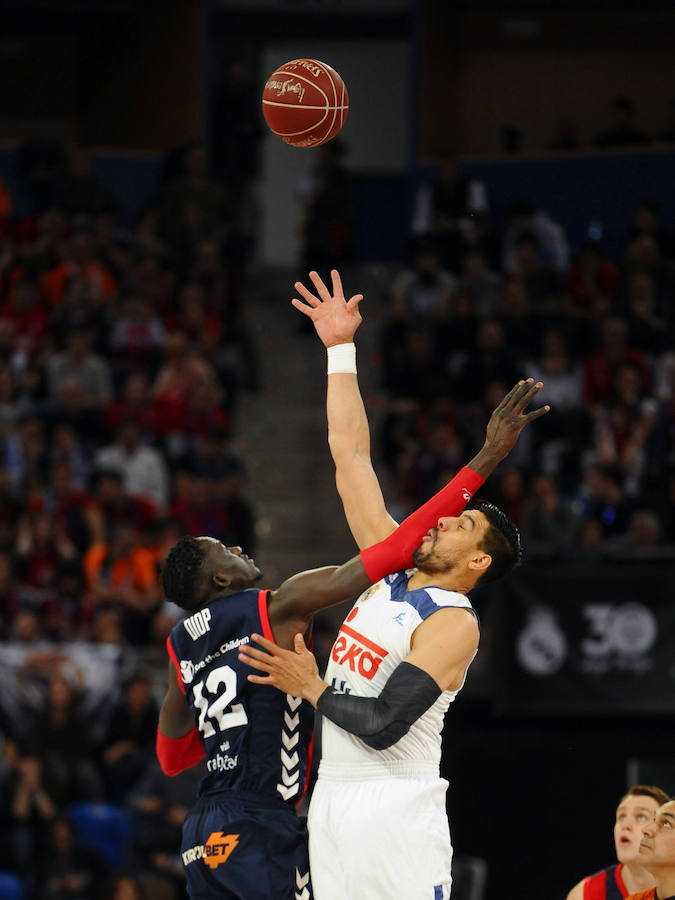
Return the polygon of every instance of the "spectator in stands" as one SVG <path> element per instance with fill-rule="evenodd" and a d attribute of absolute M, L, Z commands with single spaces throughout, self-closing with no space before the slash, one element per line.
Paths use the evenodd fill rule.
<path fill-rule="evenodd" d="M 468 248 L 485 246 L 490 240 L 489 202 L 485 184 L 478 179 L 461 173 L 454 159 L 445 158 L 439 160 L 437 170 L 433 177 L 419 188 L 415 200 L 411 230 L 414 237 L 425 235 L 436 241 L 444 267 L 453 272 L 459 272 L 461 259 Z"/>
<path fill-rule="evenodd" d="M 467 290 L 471 292 L 474 312 L 481 317 L 490 318 L 495 316 L 499 304 L 501 293 L 501 276 L 490 268 L 488 257 L 485 251 L 479 247 L 472 247 L 465 252 L 462 261 L 462 273 L 450 304 L 451 315 L 456 315 L 456 295 L 457 291 Z"/>
<path fill-rule="evenodd" d="M 649 461 L 662 460 L 665 442 L 661 410 L 657 401 L 645 393 L 640 370 L 635 364 L 626 362 L 620 365 L 615 373 L 611 394 L 605 406 L 598 407 L 595 412 L 594 446 L 597 459 L 601 464 L 616 465 L 624 474 L 625 490 L 634 495 L 643 483 Z"/>
<path fill-rule="evenodd" d="M 675 559 L 675 544 L 667 543 L 663 540 L 662 527 L 658 515 L 650 509 L 639 509 L 631 516 L 628 532 L 617 536 L 608 540 L 604 546 L 607 553 L 619 559 L 647 560 L 652 559 Z"/>
<path fill-rule="evenodd" d="M 614 466 L 593 464 L 586 470 L 575 504 L 575 508 L 585 520 L 591 519 L 601 523 L 603 537 L 609 537 L 626 532 L 638 501 L 626 495 L 623 490 L 623 473 Z"/>
<path fill-rule="evenodd" d="M 26 745 L 20 748 L 14 767 L 14 773 L 10 783 L 11 789 L 7 811 L 9 822 L 10 839 L 16 868 L 23 874 L 29 873 L 46 845 L 49 826 L 56 816 L 61 799 L 58 790 L 46 769 L 44 760 L 35 748 Z"/>
<path fill-rule="evenodd" d="M 113 802 L 118 802 L 125 797 L 153 761 L 158 709 L 153 697 L 150 679 L 142 673 L 136 673 L 125 683 L 122 699 L 113 712 L 102 742 L 101 757 L 109 799 Z"/>
<path fill-rule="evenodd" d="M 14 576 L 14 564 L 12 554 L 4 551 L 0 551 L 0 641 L 9 639 L 13 623 L 20 608 L 20 592 Z"/>
<path fill-rule="evenodd" d="M 154 312 L 149 302 L 144 298 L 130 294 L 120 305 L 118 314 L 115 318 L 109 337 L 109 348 L 111 356 L 111 365 L 116 377 L 122 378 L 131 372 L 142 371 L 153 377 L 159 366 L 165 338 L 165 329 L 160 319 Z"/>
<path fill-rule="evenodd" d="M 604 255 L 598 241 L 588 239 L 583 242 L 579 249 L 576 260 L 564 277 L 562 284 L 563 306 L 566 316 L 597 319 L 606 315 L 611 311 L 620 280 L 619 271 Z"/>
<path fill-rule="evenodd" d="M 93 477 L 92 486 L 95 509 L 89 517 L 96 543 L 104 541 L 113 533 L 118 524 L 130 523 L 141 533 L 147 533 L 158 517 L 157 509 L 153 502 L 141 495 L 131 495 L 126 491 L 123 473 L 118 468 L 96 470 Z"/>
<path fill-rule="evenodd" d="M 213 375 L 213 367 L 195 352 L 187 336 L 180 332 L 168 333 L 164 347 L 164 362 L 153 384 L 153 391 L 155 399 L 155 422 L 157 430 L 162 434 L 170 438 L 174 435 L 178 435 L 178 441 L 182 444 L 181 439 L 184 417 L 191 394 L 199 380 Z M 179 453 L 183 450 L 181 444 Z"/>
<path fill-rule="evenodd" d="M 631 362 L 638 368 L 643 389 L 649 386 L 649 368 L 645 356 L 628 344 L 629 334 L 625 320 L 617 317 L 608 317 L 601 322 L 601 344 L 599 349 L 585 360 L 583 368 L 583 390 L 584 400 L 590 407 L 606 403 L 610 397 L 616 372 L 620 365 L 626 362 Z"/>
<path fill-rule="evenodd" d="M 553 559 L 570 557 L 576 545 L 579 528 L 581 523 L 579 518 L 560 496 L 555 478 L 551 475 L 542 473 L 535 476 L 532 483 L 530 497 L 523 511 L 520 523 L 521 534 L 529 556 Z"/>
<path fill-rule="evenodd" d="M 637 270 L 628 276 L 626 286 L 626 320 L 632 344 L 638 351 L 651 358 L 668 347 L 668 334 L 667 309 L 661 298 L 657 296 L 653 275 L 648 271 Z"/>
<path fill-rule="evenodd" d="M 582 392 L 581 369 L 570 356 L 568 341 L 563 331 L 557 328 L 547 328 L 538 344 L 539 356 L 527 354 L 524 368 L 526 375 L 544 383 L 540 393 L 551 409 L 534 438 L 538 463 L 548 473 L 560 472 L 578 479 L 580 471 L 579 447 L 588 445 L 593 421 L 583 404 Z"/>
<path fill-rule="evenodd" d="M 225 184 L 213 176 L 207 150 L 202 143 L 195 143 L 183 148 L 179 176 L 168 183 L 162 193 L 160 205 L 163 227 L 170 234 L 187 203 L 194 204 L 198 209 L 207 229 L 214 234 L 218 231 L 228 233 L 233 226 L 234 207 L 231 192 Z"/>
<path fill-rule="evenodd" d="M 475 344 L 456 376 L 455 385 L 456 396 L 461 397 L 464 403 L 477 402 L 483 397 L 488 386 L 497 380 L 505 384 L 513 384 L 521 377 L 522 368 L 514 359 L 506 342 L 506 336 L 502 324 L 496 320 L 484 320 L 478 324 Z"/>
<path fill-rule="evenodd" d="M 41 299 L 37 283 L 33 275 L 26 271 L 17 275 L 8 292 L 6 300 L 0 309 L 0 316 L 12 322 L 14 355 L 18 351 L 25 360 L 33 360 L 39 357 L 40 351 L 49 334 L 49 315 L 47 307 Z"/>
<path fill-rule="evenodd" d="M 569 246 L 563 228 L 546 213 L 538 209 L 529 198 L 522 197 L 511 200 L 508 212 L 508 224 L 504 234 L 502 246 L 502 269 L 509 274 L 517 270 L 517 259 L 516 244 L 519 237 L 524 233 L 533 234 L 538 243 L 538 250 L 541 260 L 552 266 L 554 270 L 560 274 L 564 273 L 569 266 Z"/>
<path fill-rule="evenodd" d="M 49 358 L 47 365 L 48 387 L 52 400 L 58 404 L 62 399 L 62 389 L 65 382 L 76 382 L 85 400 L 85 409 L 90 412 L 97 412 L 110 403 L 113 394 L 110 367 L 106 359 L 92 351 L 92 333 L 87 329 L 74 329 L 68 335 L 64 351 L 55 354 Z"/>
<path fill-rule="evenodd" d="M 101 800 L 103 795 L 100 778 L 92 759 L 91 725 L 81 712 L 81 686 L 74 686 L 60 669 L 51 673 L 43 700 L 29 732 L 29 740 L 35 744 L 43 747 L 44 759 L 54 777 L 59 782 L 61 798 L 66 802 Z"/>
<path fill-rule="evenodd" d="M 136 421 L 142 426 L 144 433 L 154 433 L 155 427 L 155 413 L 153 405 L 153 396 L 150 381 L 147 373 L 142 371 L 133 371 L 124 380 L 118 395 L 111 403 L 106 410 L 104 424 L 105 428 L 108 433 L 114 432 L 122 422 L 131 419 Z"/>
<path fill-rule="evenodd" d="M 655 203 L 645 200 L 636 207 L 633 223 L 627 235 L 628 242 L 639 236 L 650 236 L 655 241 L 660 257 L 666 260 L 671 260 L 675 252 L 672 230 L 663 224 L 658 207 Z"/>
<path fill-rule="evenodd" d="M 120 604 L 124 611 L 124 633 L 132 643 L 142 643 L 147 640 L 152 617 L 160 601 L 160 590 L 153 551 L 143 545 L 136 529 L 131 523 L 119 522 L 107 542 L 92 545 L 85 555 L 83 563 L 87 588 L 96 602 L 107 601 Z"/>
<path fill-rule="evenodd" d="M 134 814 L 138 839 L 135 843 L 135 849 L 143 865 L 177 882 L 176 887 L 184 890 L 184 875 L 179 854 L 182 826 L 186 813 L 192 805 L 199 782 L 204 775 L 203 766 L 192 767 L 173 777 L 164 775 L 157 761 L 153 760 L 135 786 L 129 799 L 129 805 Z"/>
<path fill-rule="evenodd" d="M 232 319 L 235 312 L 232 302 L 232 294 L 231 275 L 224 264 L 222 249 L 218 241 L 212 239 L 201 242 L 196 249 L 195 261 L 190 271 L 188 284 L 199 286 L 206 313 L 210 316 L 215 313 L 218 317 L 219 322 L 229 323 Z M 209 324 L 216 324 L 209 318 Z"/>
<path fill-rule="evenodd" d="M 45 497 L 46 506 L 54 514 L 67 540 L 72 543 L 80 554 L 85 551 L 90 544 L 93 537 L 91 523 L 90 512 L 93 500 L 89 494 L 74 484 L 72 469 L 68 461 L 57 460 L 51 465 Z"/>
<path fill-rule="evenodd" d="M 335 267 L 339 268 L 353 261 L 355 252 L 355 222 L 353 177 L 344 163 L 347 148 L 340 138 L 334 138 L 316 149 L 311 172 L 303 179 L 296 192 L 303 208 L 300 224 L 302 268 L 305 272 L 312 268 L 326 271 Z"/>
<path fill-rule="evenodd" d="M 436 245 L 428 240 L 423 240 L 414 248 L 412 266 L 403 270 L 394 280 L 391 286 L 391 314 L 394 318 L 403 320 L 438 319 L 448 314 L 451 295 L 457 283 L 456 278 L 443 268 Z"/>
<path fill-rule="evenodd" d="M 110 271 L 99 257 L 93 235 L 89 229 L 80 228 L 71 236 L 65 258 L 55 266 L 44 273 L 41 280 L 41 294 L 52 310 L 61 307 L 72 281 L 80 281 L 88 296 L 95 302 L 104 304 L 111 299 L 116 292 L 117 285 Z"/>
<path fill-rule="evenodd" d="M 207 534 L 214 537 L 227 545 L 238 545 L 245 546 L 245 542 L 234 521 L 230 504 L 225 504 L 216 498 L 212 492 L 210 483 L 206 478 L 194 476 L 184 471 L 176 475 L 176 499 L 170 509 L 170 516 L 179 523 L 183 533 L 196 536 Z M 253 523 L 245 522 L 247 528 Z"/>
<path fill-rule="evenodd" d="M 77 839 L 73 823 L 67 816 L 58 814 L 49 825 L 49 838 L 40 856 L 35 862 L 35 884 L 41 900 L 80 900 L 84 897 L 93 896 L 102 878 L 106 876 L 108 866 L 103 855 L 94 848 L 82 845 Z"/>
<path fill-rule="evenodd" d="M 511 273 L 521 279 L 533 310 L 538 314 L 556 312 L 558 307 L 558 298 L 560 287 L 560 281 L 559 274 L 550 262 L 544 259 L 539 240 L 535 232 L 524 230 L 515 238 L 513 266 Z"/>
<path fill-rule="evenodd" d="M 168 476 L 166 463 L 161 453 L 146 442 L 141 425 L 134 418 L 121 421 L 116 430 L 114 442 L 99 449 L 94 458 L 95 468 L 100 469 L 118 469 L 123 475 L 125 490 L 132 496 L 140 496 L 151 501 L 160 512 L 167 508 L 168 496 Z"/>
<path fill-rule="evenodd" d="M 598 135 L 595 141 L 597 147 L 615 147 L 643 145 L 650 142 L 649 136 L 639 128 L 636 122 L 636 112 L 634 102 L 625 96 L 616 96 L 609 105 L 609 120 L 607 129 Z"/>
<path fill-rule="evenodd" d="M 498 310 L 498 319 L 504 332 L 505 344 L 509 348 L 513 358 L 519 360 L 524 359 L 539 342 L 539 333 L 541 325 L 541 317 L 530 298 L 524 282 L 519 276 L 511 275 L 504 280 L 502 293 Z"/>

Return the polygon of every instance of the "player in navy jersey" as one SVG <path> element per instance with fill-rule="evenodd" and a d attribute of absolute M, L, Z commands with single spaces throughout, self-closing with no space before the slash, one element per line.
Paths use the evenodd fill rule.
<path fill-rule="evenodd" d="M 655 878 L 645 869 L 639 853 L 643 826 L 652 819 L 657 808 L 669 800 L 668 795 L 660 788 L 650 785 L 633 785 L 620 800 L 616 811 L 614 834 L 617 863 L 584 878 L 567 894 L 567 900 L 621 900 L 636 892 L 648 889 L 654 885 Z"/>
<path fill-rule="evenodd" d="M 520 559 L 519 533 L 506 515 L 489 502 L 463 508 L 484 479 L 483 450 L 492 454 L 499 442 L 503 459 L 526 423 L 544 414 L 548 408 L 525 412 L 542 385 L 530 379 L 519 382 L 504 399 L 488 422 L 486 444 L 472 462 L 455 477 L 466 484 L 459 503 L 441 505 L 431 528 L 416 536 L 411 565 L 386 569 L 378 547 L 414 537 L 388 515 L 370 456 L 369 428 L 357 382 L 353 336 L 360 322 L 360 294 L 345 300 L 338 272 L 332 271 L 332 294 L 315 272 L 309 273 L 317 293 L 295 283 L 305 302 L 293 299 L 294 306 L 310 317 L 328 352 L 327 409 L 330 447 L 336 466 L 336 480 L 348 522 L 373 585 L 361 595 L 342 625 L 331 652 L 324 681 L 318 675 L 314 658 L 305 647 L 301 633 L 295 636 L 295 652 L 276 648 L 258 633 L 254 638 L 269 654 L 247 645 L 239 647 L 239 657 L 267 675 L 249 675 L 252 681 L 295 691 L 323 713 L 321 766 L 309 810 L 310 863 L 316 900 L 381 900 L 386 897 L 404 897 L 408 900 L 446 900 L 450 895 L 452 855 L 445 804 L 446 782 L 440 778 L 441 733 L 445 712 L 461 688 L 478 645 L 478 623 L 467 594 L 477 585 L 504 576 Z"/>

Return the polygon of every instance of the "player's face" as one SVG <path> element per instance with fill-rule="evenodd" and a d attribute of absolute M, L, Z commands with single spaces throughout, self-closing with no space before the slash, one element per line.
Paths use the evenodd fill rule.
<path fill-rule="evenodd" d="M 652 820 L 655 812 L 658 807 L 658 801 L 649 796 L 633 795 L 623 797 L 617 809 L 614 830 L 614 838 L 617 858 L 619 862 L 628 863 L 637 860 L 642 838 L 642 830 L 645 825 Z"/>
<path fill-rule="evenodd" d="M 643 826 L 643 832 L 639 849 L 638 860 L 648 871 L 656 873 L 663 867 L 672 868 L 675 864 L 675 801 L 671 801 L 657 808 L 654 819 Z"/>
<path fill-rule="evenodd" d="M 255 584 L 262 574 L 253 560 L 242 552 L 242 548 L 237 546 L 227 547 L 220 542 L 211 538 L 200 538 L 200 540 L 209 541 L 209 561 L 214 571 L 229 579 L 229 589 L 233 591 L 245 589 Z"/>
<path fill-rule="evenodd" d="M 426 573 L 446 572 L 464 566 L 479 552 L 479 548 L 489 524 L 483 513 L 477 510 L 467 510 L 458 517 L 443 517 L 438 520 L 438 524 L 425 535 L 413 558 L 417 568 Z"/>

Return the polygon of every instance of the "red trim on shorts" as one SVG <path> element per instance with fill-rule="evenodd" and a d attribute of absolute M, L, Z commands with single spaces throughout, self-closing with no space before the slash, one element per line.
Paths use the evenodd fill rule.
<path fill-rule="evenodd" d="M 260 620 L 261 620 L 263 635 L 270 641 L 276 643 L 273 632 L 270 625 L 267 605 L 269 596 L 269 590 L 260 590 L 258 600 Z"/>
<path fill-rule="evenodd" d="M 312 732 L 308 747 L 306 767 L 306 773 L 303 787 L 301 793 L 296 802 L 296 804 L 300 802 L 307 792 L 309 785 L 314 745 L 314 732 Z"/>
<path fill-rule="evenodd" d="M 180 667 L 178 662 L 176 654 L 170 639 L 170 635 L 168 635 L 166 641 L 166 646 L 168 654 L 175 667 L 177 675 L 177 682 L 184 695 L 186 691 L 181 675 Z"/>

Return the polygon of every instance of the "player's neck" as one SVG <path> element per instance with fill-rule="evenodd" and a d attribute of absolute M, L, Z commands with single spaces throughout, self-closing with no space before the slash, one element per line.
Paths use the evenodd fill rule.
<path fill-rule="evenodd" d="M 467 594 L 471 586 L 463 584 L 457 573 L 430 573 L 422 572 L 418 568 L 408 581 L 408 590 L 414 590 L 426 587 L 438 587 L 447 590 L 463 594 Z"/>
<path fill-rule="evenodd" d="M 621 876 L 625 886 L 630 894 L 636 893 L 647 890 L 655 885 L 655 881 L 654 876 L 637 863 L 624 863 Z M 661 894 L 666 897 L 670 894 Z"/>
<path fill-rule="evenodd" d="M 668 872 L 670 873 L 664 873 L 663 877 L 658 877 L 657 885 L 656 886 L 658 898 L 665 900 L 667 900 L 675 895 L 675 873 Z"/>

